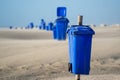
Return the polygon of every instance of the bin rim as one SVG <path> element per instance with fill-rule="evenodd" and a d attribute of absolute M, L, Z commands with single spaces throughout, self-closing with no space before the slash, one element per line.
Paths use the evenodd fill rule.
<path fill-rule="evenodd" d="M 67 34 L 70 30 L 71 32 L 71 34 L 74 35 L 94 35 L 95 33 L 95 31 L 90 27 L 86 25 L 73 25 L 67 30 Z"/>
<path fill-rule="evenodd" d="M 58 18 L 54 21 L 57 22 L 64 22 L 69 23 L 69 20 L 68 19 L 64 17 L 59 17 L 61 18 Z"/>

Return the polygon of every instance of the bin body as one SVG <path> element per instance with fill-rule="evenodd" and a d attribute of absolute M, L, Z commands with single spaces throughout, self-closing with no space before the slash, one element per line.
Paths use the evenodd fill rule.
<path fill-rule="evenodd" d="M 56 19 L 55 24 L 56 22 L 55 28 L 56 26 L 56 39 L 59 40 L 66 40 L 66 33 L 69 21 L 67 18 L 60 18 Z"/>
<path fill-rule="evenodd" d="M 44 21 L 41 25 L 42 29 L 45 30 L 46 26 L 45 22 Z"/>
<path fill-rule="evenodd" d="M 34 28 L 34 23 L 32 21 L 29 25 L 29 28 L 32 29 Z"/>
<path fill-rule="evenodd" d="M 47 26 L 45 27 L 46 31 L 49 31 L 49 26 Z"/>
<path fill-rule="evenodd" d="M 40 22 L 41 29 L 45 30 L 46 28 L 46 24 L 44 20 L 45 19 L 41 19 L 41 24 Z"/>
<path fill-rule="evenodd" d="M 53 39 L 54 39 L 58 38 L 56 36 L 56 27 L 54 25 L 53 30 Z"/>
<path fill-rule="evenodd" d="M 70 63 L 72 64 L 71 71 L 73 74 L 87 74 L 85 75 L 89 74 L 90 70 L 90 66 L 91 54 L 91 49 L 92 39 L 92 35 L 96 33 L 89 27 L 87 26 L 80 26 L 74 25 L 76 26 L 72 26 L 69 30 L 68 32 L 69 42 L 69 53 Z"/>
<path fill-rule="evenodd" d="M 72 40 L 73 35 L 71 35 L 71 34 L 75 27 L 70 27 L 67 31 L 68 35 L 68 39 L 69 51 L 69 63 L 72 64 L 72 53 L 71 55 L 72 51 L 72 43 L 73 45 Z"/>
<path fill-rule="evenodd" d="M 53 23 L 51 23 L 53 22 L 49 23 L 49 30 L 52 31 L 53 29 Z"/>
<path fill-rule="evenodd" d="M 49 31 L 52 31 L 53 29 L 53 24 L 54 23 L 50 22 L 47 27 L 48 32 Z"/>
<path fill-rule="evenodd" d="M 42 29 L 40 24 L 39 29 Z"/>

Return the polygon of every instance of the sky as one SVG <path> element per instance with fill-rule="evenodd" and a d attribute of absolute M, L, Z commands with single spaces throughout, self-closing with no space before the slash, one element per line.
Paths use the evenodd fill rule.
<path fill-rule="evenodd" d="M 32 22 L 36 25 L 38 25 L 40 24 L 40 20 L 43 19 L 47 22 L 45 23 L 54 22 L 56 18 L 57 20 L 56 11 L 57 7 L 66 7 L 67 9 L 67 16 L 65 16 L 69 19 L 70 23 L 68 24 L 73 25 L 77 24 L 77 16 L 79 15 L 83 15 L 83 24 L 97 24 L 95 25 L 104 24 L 109 24 L 107 25 L 116 24 L 120 24 L 120 0 L 0 0 L 0 26 L 26 26 L 31 22 Z"/>

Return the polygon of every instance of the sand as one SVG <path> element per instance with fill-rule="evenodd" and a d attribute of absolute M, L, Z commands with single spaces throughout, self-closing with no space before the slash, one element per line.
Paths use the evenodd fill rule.
<path fill-rule="evenodd" d="M 68 40 L 64 41 L 57 41 L 52 39 L 52 32 L 50 31 L 43 31 L 35 29 L 29 30 L 23 30 L 19 29 L 15 30 L 4 29 L 0 29 L 0 80 L 49 80 L 73 80 L 75 76 L 67 71 L 68 66 L 67 65 L 69 61 L 68 54 Z M 90 75 L 81 75 L 81 80 L 120 80 L 120 31 L 120 27 L 116 27 L 115 26 L 111 27 L 94 27 L 93 29 L 95 30 L 96 34 L 93 38 L 92 52 L 91 65 L 91 70 Z"/>

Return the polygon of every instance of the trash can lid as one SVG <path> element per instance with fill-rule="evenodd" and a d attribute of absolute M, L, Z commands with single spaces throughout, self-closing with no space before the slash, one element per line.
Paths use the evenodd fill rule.
<path fill-rule="evenodd" d="M 43 19 L 41 19 L 41 22 L 45 22 L 45 20 Z"/>
<path fill-rule="evenodd" d="M 46 24 L 44 20 L 45 19 L 41 19 L 41 24 Z"/>
<path fill-rule="evenodd" d="M 80 34 L 89 35 L 94 35 L 95 33 L 95 31 L 91 28 L 89 26 L 81 25 L 72 25 L 72 29 L 71 27 L 72 33 L 74 35 L 82 35 Z M 73 27 L 74 27 L 74 28 L 73 29 Z"/>
<path fill-rule="evenodd" d="M 50 26 L 53 26 L 53 23 L 51 22 L 47 24 Z"/>
<path fill-rule="evenodd" d="M 58 18 L 54 21 L 57 22 L 64 22 L 69 23 L 69 20 L 67 18 L 61 17 L 63 18 Z"/>
<path fill-rule="evenodd" d="M 66 7 L 58 7 L 57 10 L 57 16 L 60 17 L 66 17 Z"/>

